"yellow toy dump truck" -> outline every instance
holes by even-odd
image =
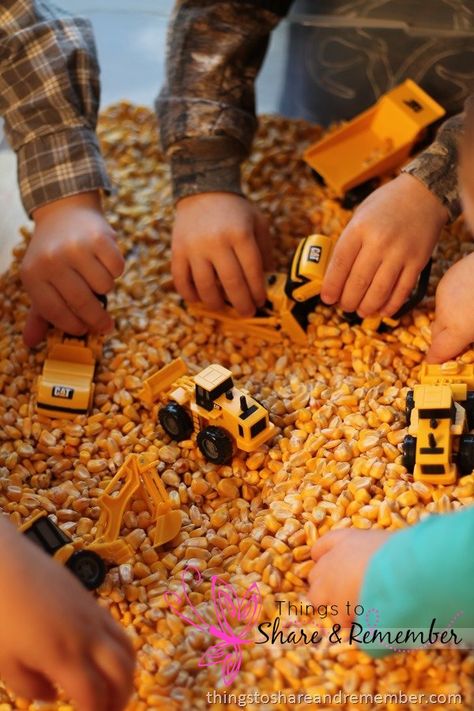
[[[121,523],[127,504],[135,494],[139,493],[155,521],[153,545],[159,546],[173,539],[178,533],[181,527],[181,512],[172,509],[167,493],[156,470],[157,462],[145,454],[130,454],[97,501],[101,511],[96,530],[96,540],[83,549],[76,549],[71,538],[48,517],[45,512],[41,512],[25,523],[20,529],[26,536],[59,562],[67,566],[88,590],[94,590],[103,583],[106,573],[106,562],[119,565],[133,558],[133,550],[127,542],[119,537]]]
[[[440,366],[423,364],[420,373],[420,384],[407,394],[406,411],[409,428],[403,443],[403,464],[416,480],[436,484],[453,484],[459,475],[463,476],[471,473],[474,468],[474,434],[469,433],[474,427],[474,365],[448,362]]]
[[[139,393],[139,398],[150,407],[158,400],[162,399],[158,412],[159,421],[169,436],[176,441],[188,440],[193,433],[197,433],[197,444],[204,457],[210,462],[222,464],[230,460],[236,447],[246,452],[253,452],[272,437],[275,427],[269,420],[268,413],[265,408],[245,391],[237,389],[234,385],[231,372],[218,364],[210,365],[193,377],[187,374],[187,367],[183,359],[179,358],[164,367],[145,381],[143,389]]]
[[[269,341],[280,341],[283,333],[294,342],[303,345],[308,344],[307,331],[309,323],[309,317],[320,301],[320,293],[323,281],[337,238],[320,234],[313,234],[300,241],[292,260],[288,273],[270,273],[266,275],[267,302],[252,318],[243,318],[230,305],[215,313],[200,303],[192,303],[187,306],[189,313],[200,318],[211,318],[220,322],[225,330],[230,333],[242,333]],[[431,267],[430,261],[420,275],[416,288],[405,304],[391,318],[375,316],[361,320],[356,314],[343,314],[350,323],[361,323],[362,327],[369,331],[378,330],[382,327],[394,327],[403,315],[419,303],[424,296],[428,285]]]
[[[304,159],[318,176],[340,196],[346,194],[349,190],[378,176],[391,171],[407,160],[413,148],[421,139],[428,126],[445,114],[445,110],[411,80],[407,80],[381,97],[375,105],[307,149],[304,154]]]
[[[38,380],[36,410],[39,414],[47,417],[72,419],[78,415],[88,414],[92,406],[94,393],[94,378],[96,363],[102,353],[102,338],[91,334],[81,337],[72,336],[55,330],[48,338],[47,347],[47,356],[43,367],[43,371]]]

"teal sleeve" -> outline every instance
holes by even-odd
[[[395,534],[373,556],[365,576],[360,599],[364,612],[355,619],[353,641],[371,656],[382,657],[391,652],[422,647],[429,639],[430,628],[432,629],[431,640],[436,648],[446,648],[449,642],[456,647],[474,647],[474,505],[455,513],[431,516],[420,523]],[[397,631],[423,632],[415,639],[402,633],[395,639]],[[434,631],[446,632],[434,642]],[[384,638],[374,634],[375,629],[382,634],[389,631]]]

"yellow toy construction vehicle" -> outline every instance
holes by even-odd
[[[55,331],[48,338],[47,346],[48,350],[42,373],[38,380],[38,388],[36,407],[38,414],[50,417],[72,419],[78,415],[87,414],[92,406],[94,393],[94,378],[96,363],[102,353],[102,338],[91,334],[81,337],[77,337]]]
[[[307,149],[304,155],[305,160],[322,180],[335,191],[336,195],[341,196],[351,189],[376,177],[389,172],[406,161],[415,145],[422,137],[427,127],[445,114],[445,110],[411,80],[407,80],[399,86],[382,96],[375,105]]]
[[[178,358],[161,369],[145,381],[143,389],[139,393],[139,397],[150,406],[160,397],[169,402],[159,404],[158,418],[165,431],[174,440],[179,441],[190,438],[193,433],[197,433],[197,443],[200,450],[208,461],[219,464],[226,463],[232,456],[235,447],[246,452],[254,452],[274,434],[274,426],[269,420],[268,413],[265,408],[245,391],[237,389],[233,383],[231,371],[217,364],[210,365],[193,377],[187,375],[187,366],[182,359]]]
[[[102,337],[91,334],[83,336],[74,336],[54,329],[47,338],[47,356],[44,363],[42,375],[38,379],[36,410],[38,414],[48,417],[72,419],[79,415],[87,415],[93,405],[94,389],[94,379],[96,364],[102,353]],[[107,309],[107,297],[103,294],[95,294],[104,309]]]
[[[133,550],[125,540],[119,538],[120,528],[125,508],[135,493],[140,493],[155,521],[153,546],[159,546],[173,539],[178,533],[181,527],[181,515],[179,511],[172,510],[169,498],[156,470],[157,463],[145,454],[130,454],[97,501],[101,511],[96,530],[96,540],[85,548],[77,550],[71,538],[48,517],[45,512],[40,512],[21,527],[20,531],[50,555],[69,568],[88,590],[94,590],[102,584],[106,574],[106,562],[119,565],[133,558]]]
[[[423,364],[420,375],[421,383],[408,393],[406,404],[409,429],[403,443],[403,464],[416,480],[436,484],[453,484],[459,475],[463,476],[471,473],[474,468],[474,435],[469,433],[474,427],[474,366],[452,362],[448,362],[440,366]]]
[[[264,306],[251,318],[242,318],[230,305],[218,312],[212,312],[203,305],[198,303],[189,304],[187,308],[192,315],[202,318],[211,318],[219,321],[228,332],[244,333],[269,341],[280,341],[282,334],[288,335],[293,342],[303,345],[307,344],[307,332],[310,315],[320,301],[319,297],[325,273],[337,238],[319,234],[313,234],[302,240],[295,251],[288,273],[271,273],[266,275],[267,300]],[[430,274],[431,262],[429,262],[420,275],[416,289],[399,311],[391,318],[375,316],[361,320],[356,314],[343,314],[350,323],[361,323],[364,329],[372,331],[397,325],[399,319],[419,302],[425,296]]]

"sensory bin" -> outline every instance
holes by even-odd
[[[123,103],[103,112],[98,130],[116,192],[107,201],[108,214],[126,258],[126,269],[108,303],[117,328],[107,340],[97,374],[93,414],[71,421],[39,421],[34,411],[35,383],[45,356],[44,346],[28,352],[20,337],[29,303],[19,281],[19,267],[28,239],[26,232],[9,271],[1,277],[0,323],[0,507],[17,526],[43,508],[77,541],[91,543],[98,515],[97,498],[130,452],[154,452],[173,507],[182,511],[182,530],[173,542],[154,550],[151,544],[153,521],[138,499],[125,515],[122,534],[135,550],[133,561],[111,569],[96,597],[129,632],[137,653],[135,692],[127,711],[238,710],[238,703],[207,702],[207,691],[330,694],[397,693],[462,694],[462,703],[431,704],[320,702],[320,709],[472,709],[473,652],[424,650],[374,660],[349,645],[244,645],[242,668],[231,688],[224,689],[219,666],[198,667],[199,659],[215,640],[170,612],[164,593],[180,590],[183,570],[189,564],[200,571],[201,581],[188,575],[191,601],[206,619],[212,620],[211,579],[217,575],[241,591],[255,581],[263,599],[262,619],[272,620],[278,611],[274,601],[305,602],[311,543],[334,527],[403,529],[431,513],[446,513],[474,503],[474,475],[467,476],[451,486],[437,487],[412,480],[401,463],[400,445],[405,433],[405,394],[414,384],[429,341],[436,283],[449,265],[472,250],[472,241],[460,220],[445,231],[435,256],[429,297],[392,332],[372,335],[344,322],[333,308],[319,307],[311,318],[307,348],[284,340],[276,344],[245,337],[227,336],[211,319],[200,322],[189,315],[174,292],[170,276],[170,234],[173,212],[168,169],[158,146],[156,119],[150,110]],[[136,396],[145,377],[180,355],[200,369],[213,361],[231,369],[235,380],[269,409],[278,433],[270,443],[251,455],[237,454],[228,466],[208,464],[192,442],[173,443]],[[299,239],[314,232],[337,235],[351,217],[323,186],[317,185],[300,157],[305,147],[320,136],[320,129],[306,123],[262,116],[253,152],[243,169],[245,190],[271,218],[278,267],[283,271]],[[0,689],[0,711],[16,709],[72,711],[66,700],[51,704],[31,704]],[[308,704],[254,703],[253,709],[304,709]],[[474,363],[474,351],[461,358]]]

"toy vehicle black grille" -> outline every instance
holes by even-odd
[[[250,429],[250,433],[252,438],[256,437],[257,435],[265,429],[266,425],[266,417],[262,417],[261,419],[252,425]]]

